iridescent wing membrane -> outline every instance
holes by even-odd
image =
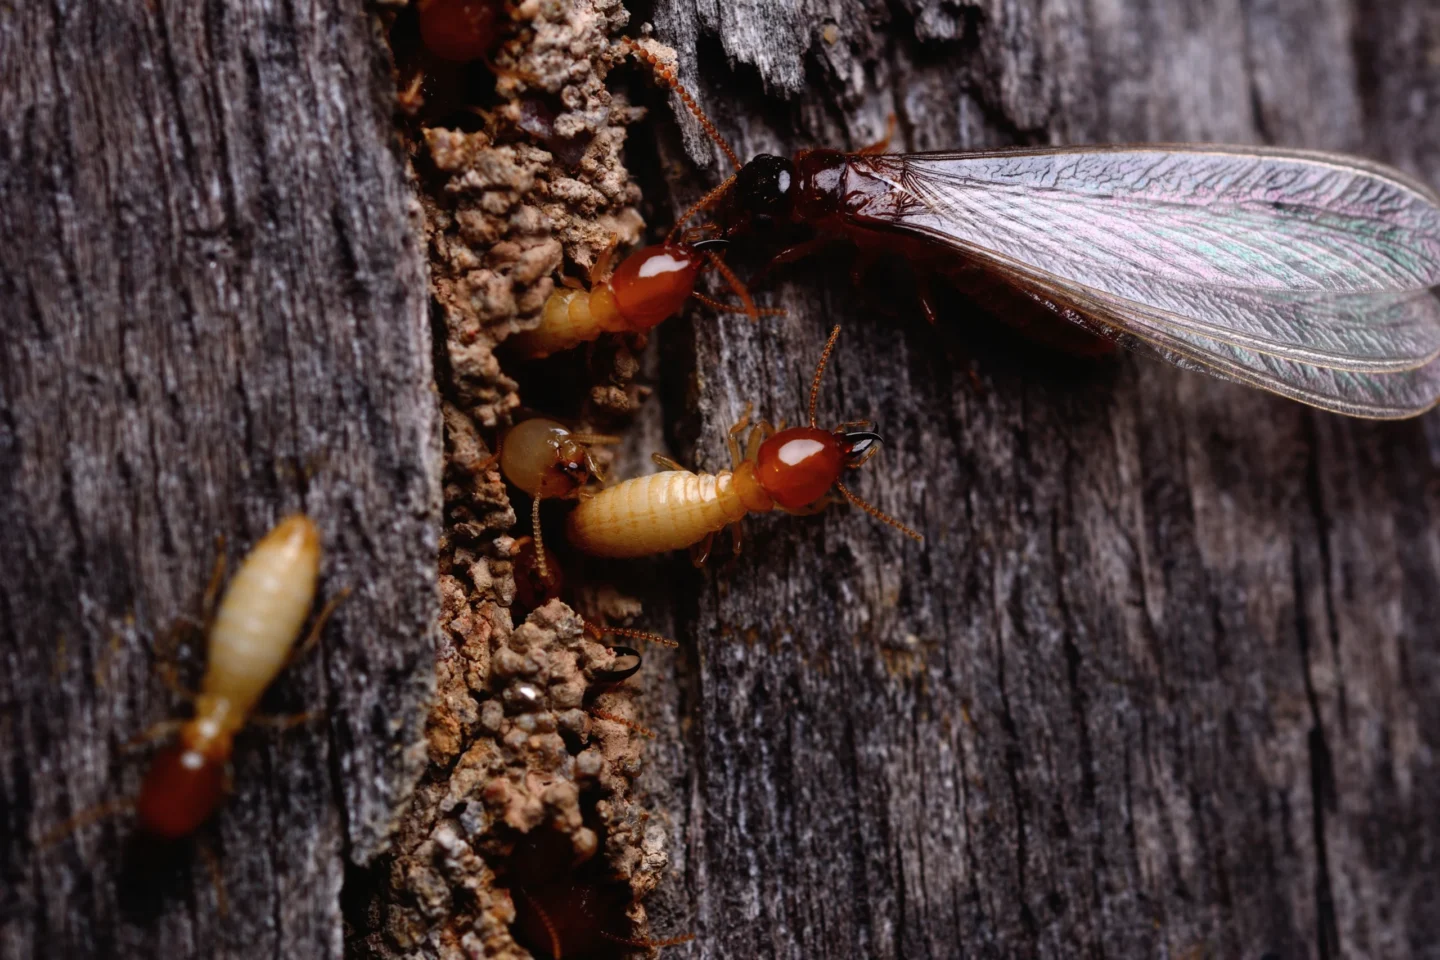
[[[851,174],[884,181],[888,201],[874,206],[872,219],[943,242],[979,261],[1058,310],[1129,346],[1175,363],[1267,389],[1318,407],[1361,417],[1395,418],[1420,414],[1440,400],[1440,197],[1396,171],[1350,157],[1308,152],[1181,145],[1040,149],[967,154],[853,156]]]

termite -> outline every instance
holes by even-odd
[[[500,30],[497,22],[503,5],[495,0],[416,0],[421,40],[430,53],[443,60],[460,63],[469,62],[486,57],[498,41]]]
[[[317,641],[324,624],[345,593],[336,596],[316,620],[303,646],[295,647],[314,600],[321,557],[321,539],[316,525],[306,515],[294,514],[282,520],[252,548],[230,582],[207,630],[208,663],[190,720],[161,722],[138,738],[138,742],[178,731],[178,741],[155,755],[134,805],[141,829],[154,836],[174,840],[191,834],[215,812],[226,792],[227,772],[235,735],[245,726],[262,694],[288,662]],[[127,804],[107,805],[73,819],[50,837],[58,836]],[[211,597],[223,570],[223,556],[207,595]]]
[[[832,490],[871,515],[919,541],[921,535],[856,496],[839,480],[842,469],[859,467],[877,452],[881,438],[863,420],[846,423],[829,432],[817,427],[815,414],[820,382],[840,330],[837,325],[831,333],[816,368],[810,392],[809,426],[777,430],[765,421],[751,427],[743,457],[738,437],[749,425],[749,406],[727,435],[734,468],[713,474],[694,473],[657,454],[654,460],[668,471],[626,481],[583,500],[567,519],[569,542],[584,552],[605,557],[636,557],[692,546],[697,564],[705,560],[716,532],[731,526],[737,553],[740,545],[739,522],[747,513],[778,510],[801,515],[816,512],[833,500]]]
[[[336,596],[317,619],[304,645],[295,647],[314,600],[322,551],[319,529],[309,517],[298,513],[282,520],[251,549],[227,587],[208,631],[208,662],[191,719],[180,724],[178,742],[155,756],[136,803],[140,824],[149,833],[174,839],[193,832],[212,815],[224,795],[226,774],[235,735],[245,725],[261,695],[293,656],[311,646],[344,592]]]
[[[935,274],[988,297],[1007,290],[1006,312],[1036,333],[1032,317],[1059,318],[1057,328],[1085,334],[1086,350],[1117,344],[1180,366],[1276,393],[1316,407],[1356,417],[1401,418],[1421,414],[1440,401],[1440,194],[1391,167],[1341,154],[1267,147],[1179,144],[1023,148],[972,152],[886,153],[888,140],[853,153],[807,149],[790,158],[762,154],[743,164],[669,68],[637,42],[623,44],[678,95],[737,171],[702,200],[723,239],[766,233],[791,243],[775,260],[788,261],[835,242],[850,243],[864,255],[899,254],[922,270],[921,307],[934,319],[922,279]]]
[[[687,242],[670,237],[663,243],[639,249],[624,259],[608,279],[602,279],[609,265],[609,251],[600,257],[590,272],[590,289],[569,285],[552,293],[544,305],[539,326],[511,337],[508,343],[523,356],[539,359],[596,339],[605,333],[644,334],[679,311],[692,297],[720,311],[745,313],[752,319],[782,311],[756,307],[745,286],[712,249],[726,241],[715,239]],[[743,302],[739,305],[723,303],[695,291],[696,279],[707,266],[718,271]]]
[[[619,442],[617,437],[571,430],[559,421],[538,417],[523,421],[511,428],[501,439],[498,457],[501,471],[506,480],[532,498],[532,557],[534,569],[543,583],[550,575],[540,522],[540,504],[543,499],[582,499],[590,495],[589,483],[603,478],[590,449],[593,445]]]

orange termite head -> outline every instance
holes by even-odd
[[[186,725],[180,741],[157,754],[144,780],[137,804],[137,812],[141,827],[150,834],[167,839],[176,839],[191,834],[211,816],[224,797],[225,769],[230,755],[231,743],[230,735],[205,729],[205,724],[192,722]]]
[[[816,412],[819,388],[841,328],[837,325],[833,329],[822,351],[811,385],[808,414],[809,426],[782,430],[763,442],[756,456],[756,478],[774,502],[783,509],[793,512],[820,505],[832,486],[847,500],[876,518],[918,541],[924,539],[921,535],[852,493],[839,479],[842,468],[860,466],[876,453],[882,438],[867,428],[871,425],[865,421],[852,421],[829,433],[816,427]]]
[[[696,280],[704,259],[700,252],[689,244],[665,243],[640,249],[623,260],[609,280],[617,309],[633,332],[645,332],[679,311],[693,294]]]
[[[843,469],[857,467],[873,454],[882,438],[873,432],[830,432],[814,427],[793,427],[778,432],[763,442],[756,456],[756,476],[765,491],[778,506],[789,511],[797,511],[814,505],[831,491],[839,479]]]
[[[533,497],[560,498],[569,496],[596,476],[597,469],[587,443],[568,428],[556,421],[543,418],[535,418],[519,423],[505,435],[501,448],[500,466],[507,480]]]
[[[421,37],[426,48],[437,58],[455,62],[469,62],[485,56],[498,40],[497,18],[499,3],[494,0],[418,0],[417,7]]]

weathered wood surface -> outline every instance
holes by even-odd
[[[394,147],[389,68],[367,10],[349,0],[0,4],[0,656],[0,957],[339,956],[344,865],[374,854],[423,757],[413,754],[433,673],[439,446],[425,275],[402,158]],[[277,712],[320,710],[319,720],[290,733],[248,735],[237,743],[233,798],[201,839],[213,851],[229,913],[221,911],[204,855],[188,847],[170,863],[152,864],[130,846],[131,820],[116,816],[37,850],[37,840],[76,811],[136,793],[145,757],[123,754],[124,742],[180,708],[155,673],[156,642],[178,615],[195,614],[222,532],[232,561],[282,513],[304,508],[324,530],[328,555],[321,589],[354,588],[313,656],[289,669],[265,705]]]
[[[699,311],[692,332],[666,329],[668,373],[693,346],[700,422],[685,421],[678,405],[690,384],[669,384],[671,436],[700,436],[695,458],[710,469],[725,464],[723,433],[749,399],[772,418],[801,416],[809,367],[832,321],[846,324],[821,401],[822,419],[875,418],[890,442],[853,486],[928,535],[920,548],[854,511],[750,522],[742,558],[673,584],[678,633],[699,647],[654,682],[651,717],[677,741],[652,772],[674,820],[669,913],[650,903],[657,929],[698,933],[685,957],[1407,957],[1440,955],[1440,485],[1436,418],[1393,424],[1354,422],[1142,360],[1083,362],[995,333],[995,319],[957,308],[933,330],[913,310],[891,317],[852,294],[843,261],[831,259],[789,273],[777,298],[790,316],[756,325]],[[1206,3],[987,0],[973,4],[658,0],[655,35],[681,51],[682,74],[743,156],[813,145],[861,146],[899,115],[902,149],[1129,140],[1222,140],[1350,150],[1385,159],[1440,184],[1440,8],[1429,0],[1216,0]],[[726,171],[717,164],[674,200],[676,208]],[[682,167],[688,159],[661,127],[661,154]],[[691,135],[692,155],[712,160],[716,151]]]

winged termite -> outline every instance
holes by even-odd
[[[903,249],[926,269],[956,278],[980,268],[1064,318],[1132,349],[1333,411],[1360,417],[1394,418],[1418,415],[1440,399],[1440,195],[1388,167],[1351,156],[1285,149],[1182,144],[1019,149],[968,153],[889,154],[807,150],[790,159],[762,154],[744,164],[711,202],[718,234],[727,238],[804,229],[805,241],[780,255],[789,260],[820,242],[841,240],[869,249]],[[638,45],[630,46],[670,87],[675,78]]]

